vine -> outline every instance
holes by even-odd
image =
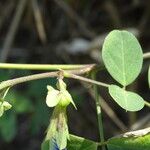
[[[108,93],[117,104],[126,111],[137,111],[141,110],[145,106],[150,107],[150,103],[142,98],[139,94],[131,91],[128,91],[126,87],[134,81],[142,70],[143,59],[147,59],[150,58],[150,52],[143,54],[142,49],[139,43],[135,37],[130,32],[125,31],[113,30],[106,38],[102,50],[102,56],[104,63],[104,65],[109,73],[120,85],[110,84],[102,82],[96,80],[96,74],[98,69],[99,71],[99,66],[95,64],[75,65],[69,65],[29,64],[20,64],[0,63],[0,69],[8,69],[49,70],[54,70],[51,72],[42,73],[16,78],[1,82],[0,87],[0,94],[1,98],[0,105],[0,116],[2,116],[5,111],[9,110],[12,106],[5,99],[6,93],[7,95],[9,89],[18,84],[34,80],[37,80],[47,78],[57,78],[56,90],[50,85],[46,86],[48,91],[46,99],[46,103],[48,107],[55,107],[51,119],[50,124],[48,128],[46,137],[42,145],[42,150],[53,150],[57,149],[62,150],[67,148],[69,150],[83,150],[84,148],[89,146],[88,150],[97,150],[99,145],[104,150],[106,150],[106,144],[108,149],[109,150],[119,150],[120,147],[127,147],[129,150],[132,143],[135,150],[140,150],[137,145],[141,144],[141,141],[147,139],[150,135],[149,136],[150,129],[146,129],[142,130],[143,133],[141,138],[141,131],[131,133],[135,136],[131,136],[130,134],[124,134],[121,138],[115,137],[111,139],[104,141],[104,134],[102,116],[101,106],[101,102],[99,101],[98,86],[100,86],[108,89]],[[67,108],[70,103],[77,109],[72,97],[67,88],[66,84],[63,80],[63,78],[67,78],[74,79],[89,83],[93,85],[95,95],[95,99],[97,115],[99,131],[100,141],[96,142],[79,137],[69,134],[69,128],[67,122]],[[91,74],[93,79],[80,76],[86,74]],[[150,144],[148,142],[144,145],[140,146],[145,150]],[[150,85],[150,70],[148,73],[148,82]],[[135,137],[138,137],[137,143],[133,143]],[[126,145],[123,141],[128,141]]]

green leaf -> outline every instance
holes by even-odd
[[[68,142],[67,150],[97,150],[98,144],[96,142],[89,140],[88,140],[84,138],[72,135],[70,135],[70,140]]]
[[[50,150],[49,146],[50,148],[49,143],[50,141],[48,139],[47,141],[43,141],[43,143],[41,145],[41,150]]]
[[[150,148],[150,132],[149,127],[149,132],[146,132],[145,134],[145,129],[137,131],[127,133],[123,135],[111,138],[112,139],[109,139],[107,144],[108,150],[149,150]]]
[[[12,140],[13,140],[16,135],[17,131],[17,124],[16,115],[12,112],[7,113],[9,114],[4,114],[2,118],[0,118],[0,132],[2,136],[3,139],[8,142]]]
[[[127,111],[137,111],[141,110],[144,106],[145,103],[142,97],[141,97],[137,94],[136,93],[127,91],[115,85],[110,85],[109,88],[109,92],[111,96],[117,103],[117,104]]]
[[[149,67],[148,73],[148,77],[149,89],[150,87],[150,65]]]
[[[98,143],[84,138],[73,135],[70,135],[70,140],[68,140],[67,149],[68,150],[97,150],[98,146]],[[54,142],[53,144],[49,143],[52,141],[49,140],[47,140],[43,142],[41,146],[41,150],[54,150],[56,149],[56,144],[54,147]],[[52,146],[51,148],[49,147]],[[55,147],[55,149],[53,148]]]
[[[141,47],[138,41],[134,35],[126,31],[123,31],[115,30],[111,32],[110,32],[108,36],[105,39],[102,50],[102,57],[105,65],[108,71],[113,78],[117,81],[124,86],[125,86],[131,83],[136,79],[140,72],[142,67],[143,60],[143,56]]]

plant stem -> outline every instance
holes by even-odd
[[[97,81],[87,78],[70,73],[66,72],[64,74],[65,77],[70,78],[76,79],[79,80],[87,82],[101,86],[109,88],[107,87],[110,85],[102,82]]]
[[[145,101],[145,105],[150,108],[150,103],[147,101]]]
[[[150,58],[150,52],[146,52],[148,53],[144,53],[143,56],[144,59]]]
[[[96,102],[96,108],[98,120],[99,133],[100,137],[100,144],[101,142],[104,143],[104,136],[103,125],[102,118],[101,105],[98,92],[98,88],[97,85],[94,85],[95,100]],[[96,78],[96,72],[94,72],[96,71],[92,72],[92,79],[95,80]],[[105,146],[103,144],[102,146],[102,150],[106,150]]]
[[[33,75],[26,76],[13,79],[1,82],[0,86],[0,90],[5,89],[3,88],[11,87],[18,84],[30,81],[35,80],[46,78],[53,77],[58,77],[60,72],[61,71],[53,71],[55,72],[50,72],[37,74]],[[106,87],[108,87],[108,85],[104,83],[96,81],[90,79],[75,75],[76,74],[83,74],[87,73],[92,70],[93,67],[91,66],[90,66],[83,68],[79,69],[64,71],[66,72],[62,71],[64,73],[64,77],[66,73],[67,76],[66,77],[72,78],[80,80],[91,83]]]
[[[0,63],[0,68],[3,69],[18,69],[23,70],[21,69],[26,70],[58,70],[62,69],[63,70],[78,69],[91,66],[95,66],[96,65],[92,64],[78,65],[79,64],[75,65],[71,64],[73,65],[68,65],[52,64],[21,64],[5,63]]]
[[[0,90],[5,89],[3,88],[11,87],[18,84],[34,80],[43,79],[43,78],[56,77],[58,76],[58,71],[56,72],[51,72],[38,74],[26,76],[13,79],[12,79],[5,81],[1,82],[0,86]]]
[[[105,141],[103,142],[96,143],[99,145],[97,146],[102,146],[107,145],[108,141]]]

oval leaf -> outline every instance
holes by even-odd
[[[127,133],[123,135],[111,138],[112,139],[109,139],[107,144],[108,150],[149,150],[150,148],[150,131],[149,129],[145,129],[137,131]],[[149,130],[149,132],[144,132],[148,130]]]
[[[72,135],[70,135],[70,140],[68,142],[67,150],[97,150],[98,144],[96,142],[89,140],[88,140],[84,138]]]
[[[137,94],[136,93],[127,91],[115,85],[110,85],[109,88],[109,92],[111,96],[117,103],[117,104],[127,111],[137,111],[141,110],[144,106],[145,103],[142,97],[141,97]]]
[[[105,65],[108,71],[114,79],[124,86],[125,86],[131,83],[136,79],[140,72],[142,67],[143,60],[143,56],[141,47],[138,41],[133,34],[130,33],[126,31],[113,30],[115,31],[110,32],[108,36],[105,39],[102,50],[102,57]]]

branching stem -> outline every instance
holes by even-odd
[[[0,63],[0,68],[5,69],[17,69],[34,70],[59,70],[59,71],[49,72],[32,75],[16,78],[1,82],[0,86],[0,90],[4,89],[5,88],[11,87],[18,84],[34,80],[42,79],[52,77],[58,77],[58,75],[61,69],[66,71],[63,71],[65,77],[79,80],[97,85],[108,88],[109,84],[108,84],[94,80],[80,76],[78,76],[87,73],[91,71],[96,67],[99,69],[95,64],[76,65],[60,65],[38,64],[16,64],[4,63]],[[145,100],[145,105],[149,107],[150,107],[150,103],[146,101]],[[150,53],[145,53],[145,57],[149,58],[150,54]]]
[[[54,77],[58,77],[60,72],[61,71],[55,71],[53,72],[41,73],[33,75],[26,76],[13,79],[12,79],[5,81],[1,82],[0,86],[0,90],[5,89],[3,88],[11,87],[18,84],[34,80],[42,79],[47,78]],[[96,84],[104,87],[108,87],[108,85],[104,83],[89,79],[84,77],[78,76],[79,75],[87,73],[92,70],[93,67],[88,66],[80,69],[79,69],[64,71],[63,72],[65,77],[72,78],[84,81],[90,83]]]

